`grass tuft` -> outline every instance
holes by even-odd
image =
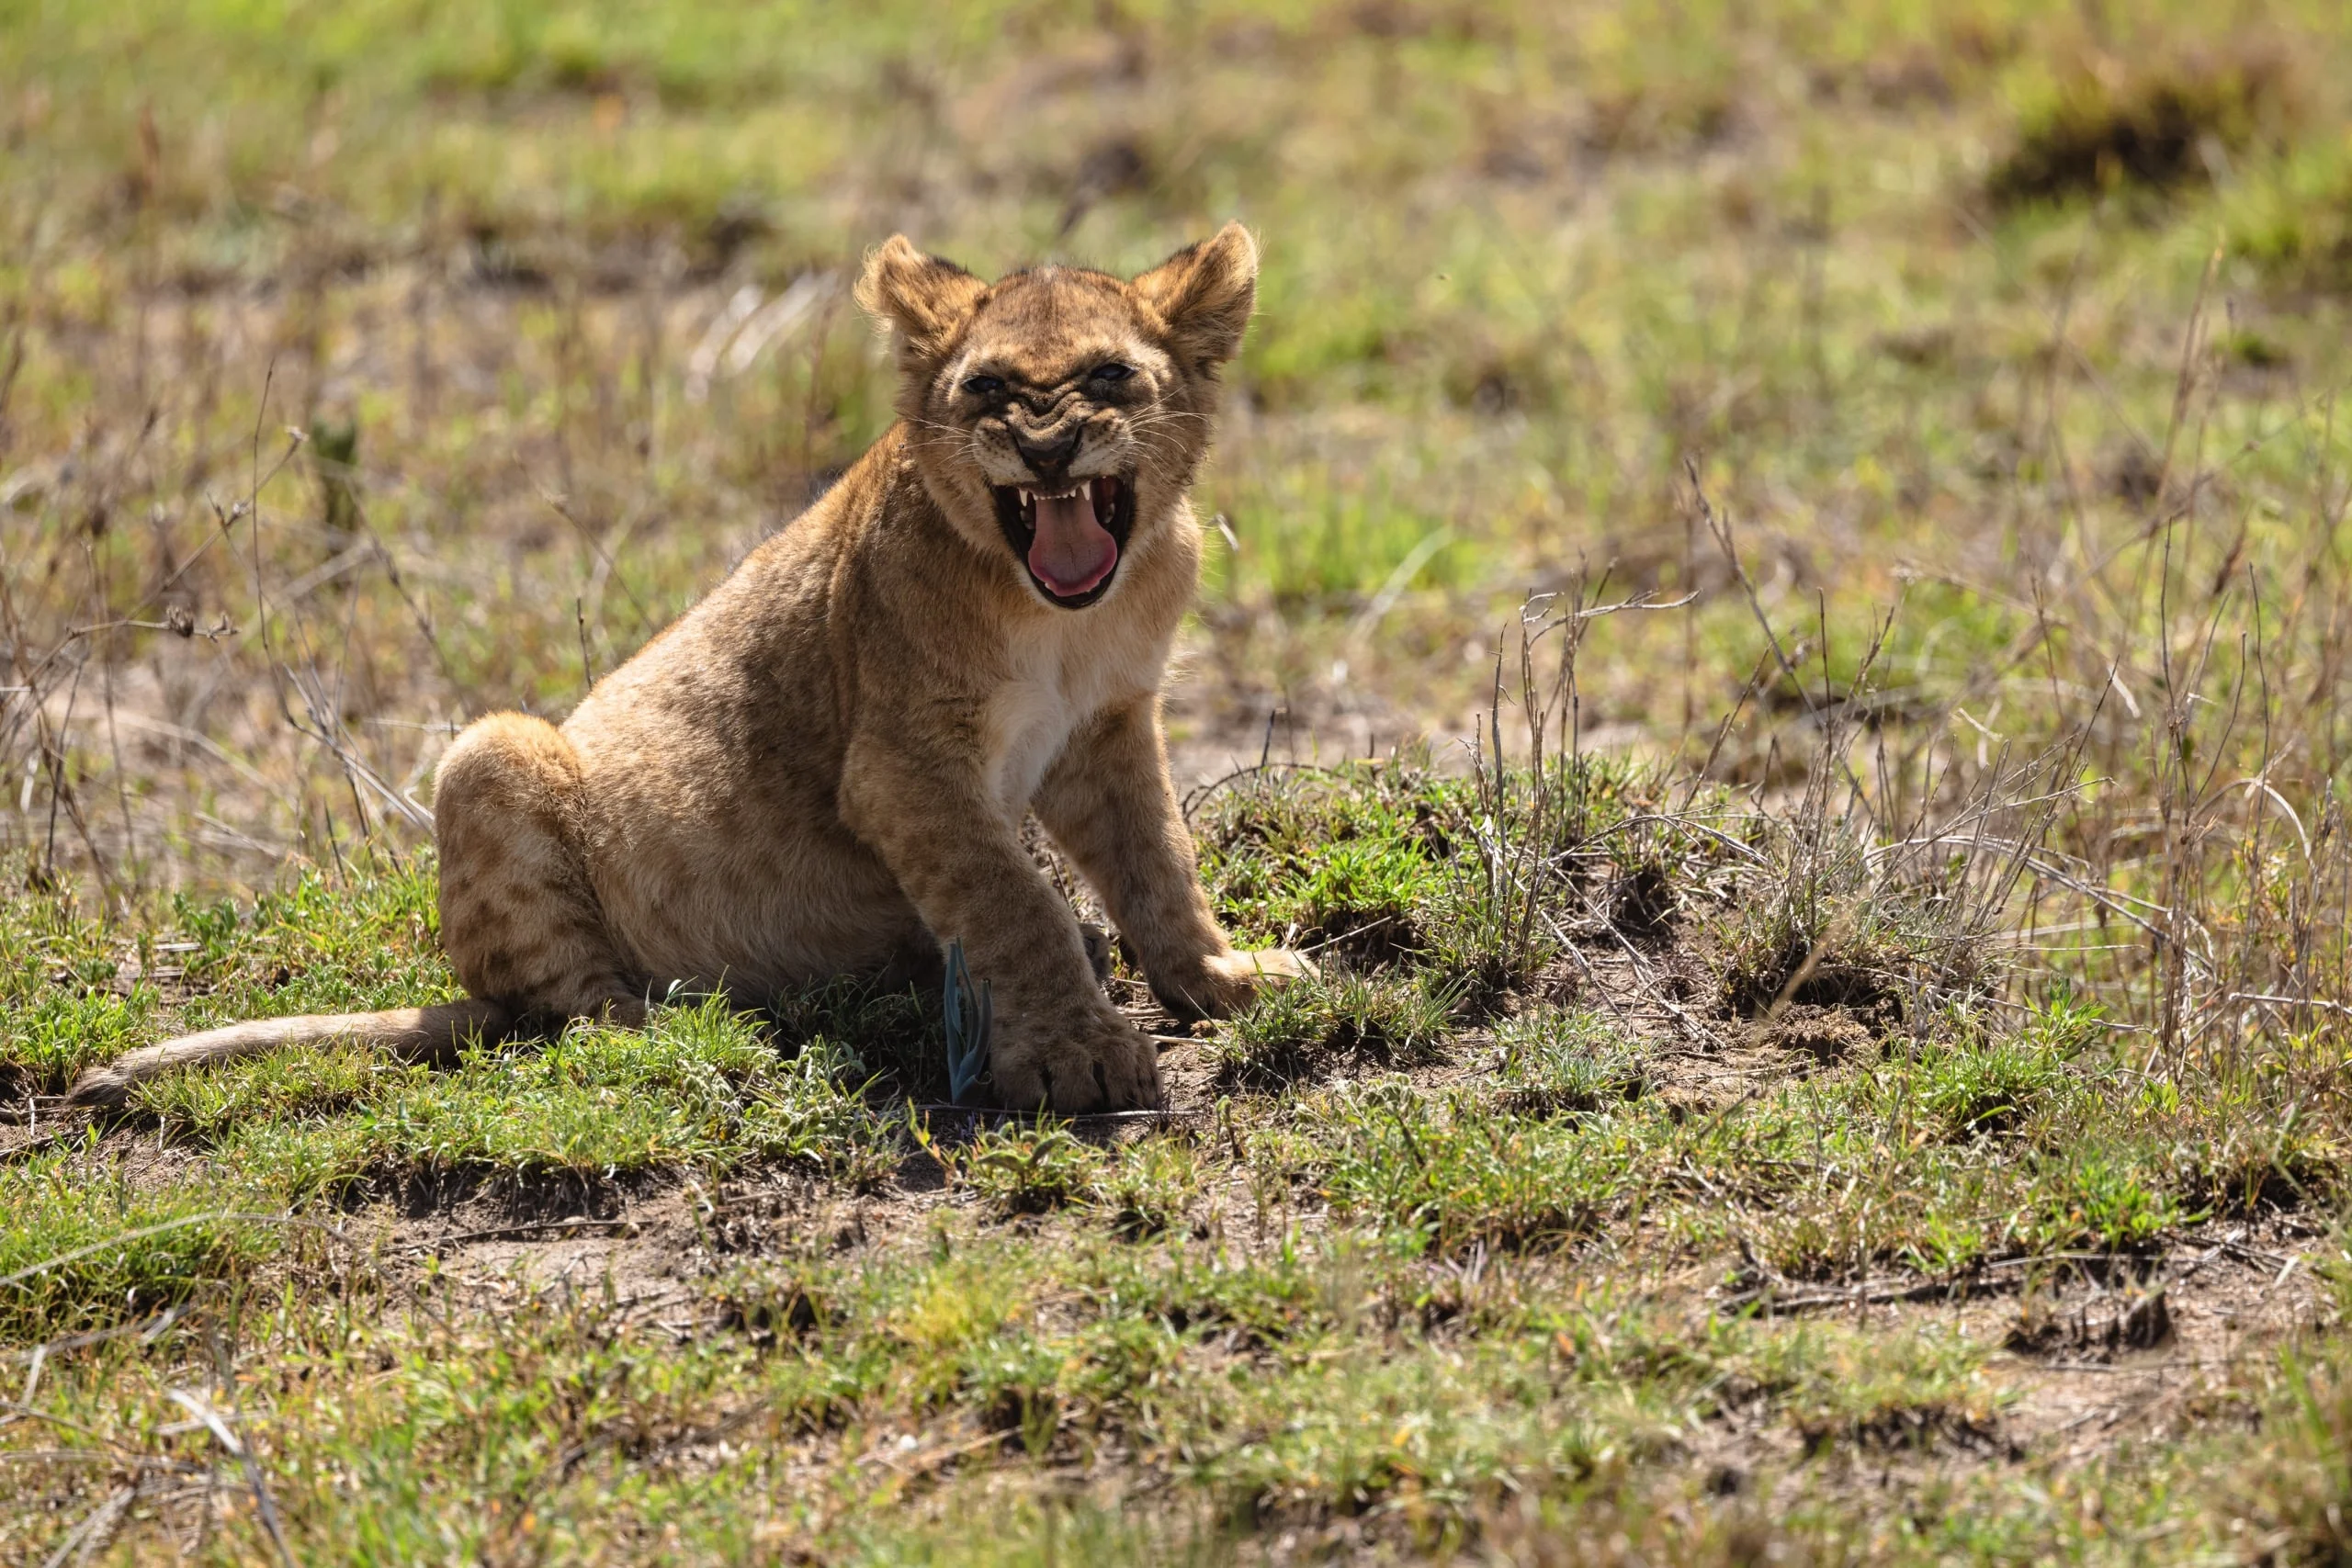
[[[1500,1055],[1500,1105],[1515,1113],[1542,1116],[1585,1113],[1641,1096],[1650,1085],[1639,1057],[1606,1019],[1594,1012],[1544,1009],[1507,1020],[1496,1027],[1496,1043]]]
[[[2245,1521],[2258,1526],[2259,1562],[2281,1566],[2331,1564],[2352,1560],[2352,1375],[2339,1352],[2311,1358],[2297,1357],[2289,1362],[2278,1413],[2265,1424],[2266,1438],[2243,1462],[2232,1483],[2236,1506]]]
[[[136,1322],[243,1277],[277,1248],[277,1232],[269,1223],[275,1206],[265,1192],[232,1181],[193,1181],[134,1190],[128,1171],[110,1162],[89,1163],[69,1152],[0,1168],[0,1209],[9,1216],[0,1230],[0,1344],[27,1345]]]
[[[1041,1213],[1067,1205],[1090,1201],[1097,1195],[1102,1161],[1096,1151],[1059,1124],[1012,1124],[983,1131],[954,1159],[957,1178],[999,1212],[1011,1215]]]
[[[1358,1060],[1407,1067],[1430,1060],[1445,1042],[1462,998],[1463,986],[1429,976],[1333,970],[1267,993],[1240,1014],[1218,1026],[1208,1052],[1220,1084],[1231,1088],[1274,1089],[1324,1075],[1343,1062]]]
[[[1178,1226],[1202,1189],[1204,1178],[1203,1153],[1193,1140],[1180,1132],[1135,1141],[1117,1151],[1111,1169],[1098,1183],[1101,1199],[1111,1213],[1114,1228],[1121,1235],[1136,1240],[1159,1235]]]
[[[2062,1010],[2045,1016],[2025,1032],[1955,1043],[1946,1048],[1932,1048],[1922,1057],[1920,1092],[1923,1107],[1950,1137],[1989,1136],[2018,1131],[2065,1085],[2071,1057],[2085,1047],[2091,1021]]]
[[[2090,55],[2068,66],[2045,102],[2023,118],[2015,143],[1993,169],[1986,189],[1996,204],[2007,206],[2070,199],[2128,188],[2162,191],[2193,180],[2222,181],[2234,154],[2287,144],[2308,118],[2310,94],[2296,55],[2282,39],[2256,33],[2198,48],[2172,48],[2124,59],[2104,54]]]

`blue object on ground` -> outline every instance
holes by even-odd
[[[986,1076],[992,1016],[992,989],[985,980],[975,989],[959,938],[950,942],[947,957],[944,1014],[951,1099],[957,1105],[966,1104],[967,1093]]]

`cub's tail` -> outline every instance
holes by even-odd
[[[373,1012],[303,1015],[246,1021],[169,1040],[127,1053],[108,1066],[87,1070],[69,1092],[70,1104],[106,1108],[123,1104],[134,1084],[172,1070],[270,1053],[283,1048],[332,1041],[345,1041],[388,1052],[405,1061],[449,1060],[473,1037],[496,1040],[516,1022],[512,1010],[492,1001],[470,1000],[425,1007]]]

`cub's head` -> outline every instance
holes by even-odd
[[[895,237],[871,255],[857,291],[861,304],[891,329],[900,378],[899,406],[925,482],[957,529],[981,549],[1000,554],[1045,603],[1075,611],[1111,592],[1124,559],[1144,554],[1175,522],[1208,441],[1217,369],[1237,350],[1253,307],[1257,248],[1238,222],[1130,281],[1091,270],[1052,266],[1013,273],[991,285]]]

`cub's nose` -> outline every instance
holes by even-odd
[[[1057,441],[1038,443],[1015,436],[1014,443],[1017,453],[1040,480],[1057,481],[1067,477],[1068,469],[1077,452],[1080,438],[1080,433],[1073,430]]]

